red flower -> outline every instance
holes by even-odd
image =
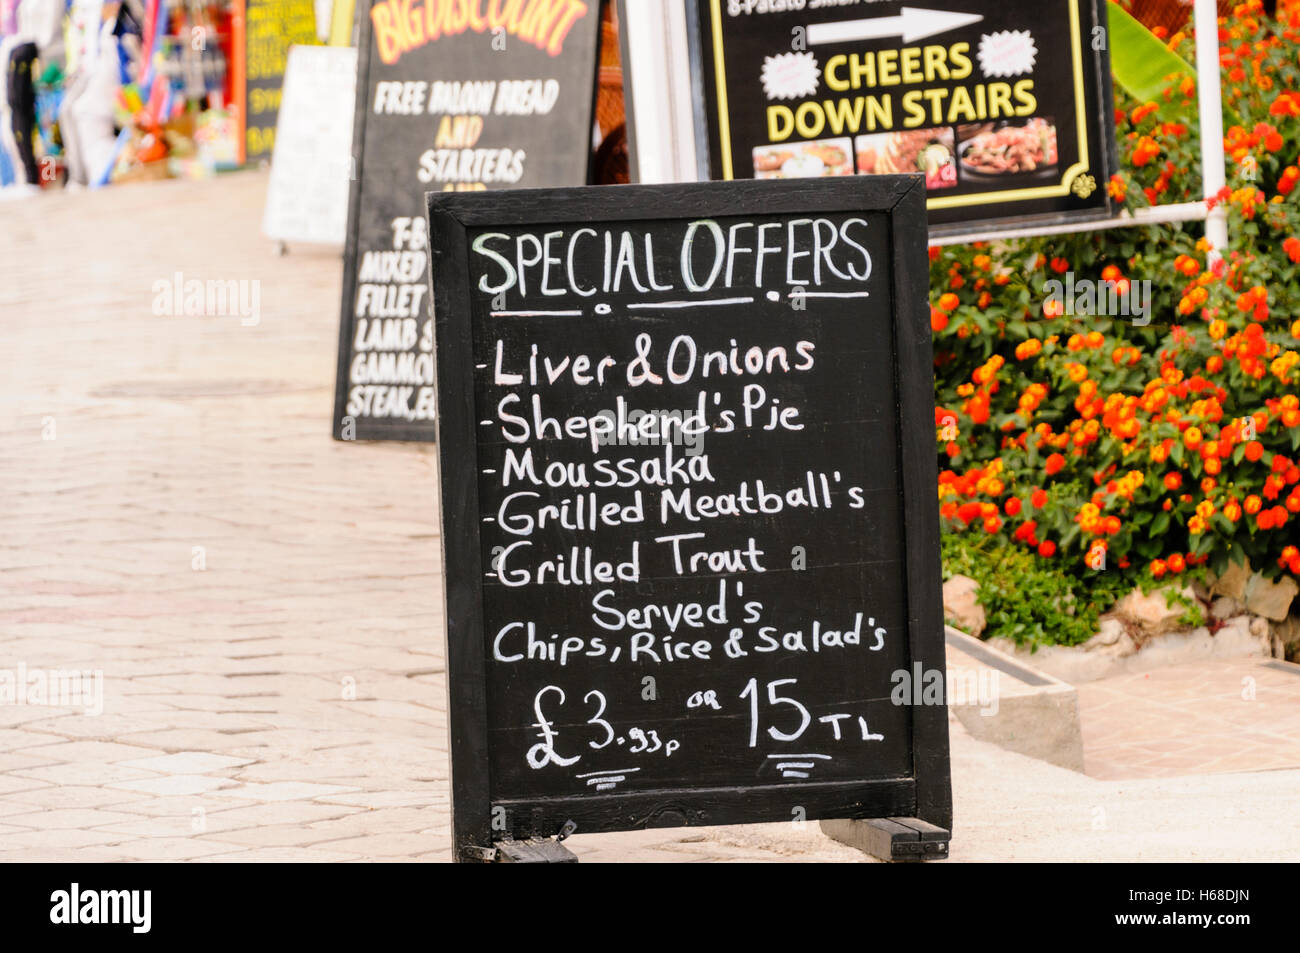
[[[1046,558],[1051,558],[1056,552],[1056,544],[1050,540],[1045,540],[1038,546],[1037,551],[1040,556]]]
[[[1146,165],[1160,154],[1160,147],[1156,141],[1148,136],[1142,136],[1135,147],[1132,156],[1132,164],[1140,167]]]
[[[1054,475],[1065,467],[1066,461],[1064,457],[1059,453],[1053,453],[1048,458],[1045,465],[1045,471],[1048,476]]]
[[[1279,116],[1300,117],[1300,94],[1292,92],[1283,92],[1273,102],[1269,110],[1270,115]]]

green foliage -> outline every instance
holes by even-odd
[[[1220,22],[1223,101],[1232,118],[1223,138],[1229,184],[1210,200],[1229,218],[1229,247],[1211,249],[1200,221],[942,247],[931,249],[931,325],[934,337],[940,511],[944,532],[967,538],[966,550],[1020,554],[1062,578],[1119,577],[1130,586],[1159,582],[1184,585],[1194,572],[1246,562],[1270,578],[1300,572],[1300,2],[1282,3],[1279,21],[1261,15],[1258,0],[1247,0]],[[1098,184],[1129,210],[1202,199],[1194,81],[1176,70],[1159,94],[1142,103],[1117,87],[1116,116],[1122,172]],[[1008,636],[1033,641],[1043,629],[1035,611],[1007,607]],[[1185,58],[1189,40],[1179,33],[1167,45]],[[1082,640],[1048,635],[1054,642]]]
[[[978,599],[985,611],[988,623],[985,635],[1012,638],[1018,645],[1076,645],[1088,641],[1098,630],[1098,618],[1131,588],[1118,573],[1084,571],[1080,574],[1063,565],[1038,559],[1022,548],[989,537],[947,535],[942,540],[942,554],[945,579],[957,574],[969,576],[979,584]]]
[[[1195,71],[1186,61],[1153,35],[1147,28],[1116,4],[1110,4],[1108,8],[1109,26],[1111,38],[1111,64],[1115,82],[1138,102],[1155,101],[1161,104],[1163,91],[1169,84],[1168,77],[1175,75],[1195,80]],[[1163,105],[1172,113],[1177,111],[1170,105]]]

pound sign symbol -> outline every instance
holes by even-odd
[[[538,736],[543,740],[530,748],[526,756],[527,761],[531,768],[540,769],[550,762],[562,766],[570,765],[578,761],[581,757],[563,758],[554,751],[554,739],[557,733],[552,730],[552,724],[543,714],[541,708],[541,700],[549,691],[559,694],[559,704],[563,705],[565,701],[565,692],[557,686],[546,686],[535,696],[534,709],[537,720],[534,726],[541,729]]]

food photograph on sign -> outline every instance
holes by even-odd
[[[697,78],[707,104],[707,160],[712,178],[790,178],[847,174],[920,173],[926,178],[931,226],[952,229],[972,219],[1100,218],[1109,213],[1109,196],[1097,183],[1106,181],[1112,168],[1108,112],[1098,106],[1109,87],[1096,30],[1104,29],[1095,0],[992,4],[971,0],[952,0],[932,9],[887,2],[860,4],[743,3],[736,0],[699,0],[700,67]],[[840,158],[846,138],[853,150]]]
[[[17,946],[150,933],[179,949],[253,922],[294,943],[341,940],[339,909],[370,931],[440,909],[425,879],[355,865],[521,863],[930,864],[961,880],[941,903],[987,905],[986,863],[1023,896],[1068,896],[1070,935],[1147,926],[1200,928],[1228,944],[1285,913],[1286,882],[1261,866],[1300,858],[1300,0],[0,0],[0,862],[15,866],[0,911]],[[911,879],[869,869],[853,905],[911,922],[935,904]],[[711,896],[682,880],[650,898],[606,877],[619,900],[565,898],[570,921],[601,904],[621,913]],[[1060,903],[1019,903],[1016,924],[1059,933]],[[500,894],[461,889],[451,909],[464,919]],[[530,927],[561,904],[524,903]]]

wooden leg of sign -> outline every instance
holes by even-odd
[[[493,862],[500,863],[578,863],[578,857],[562,845],[560,841],[550,838],[536,837],[523,840],[505,839],[495,842],[496,852]]]
[[[828,837],[888,862],[947,859],[951,832],[916,818],[894,817],[860,820],[821,820],[821,829]]]

